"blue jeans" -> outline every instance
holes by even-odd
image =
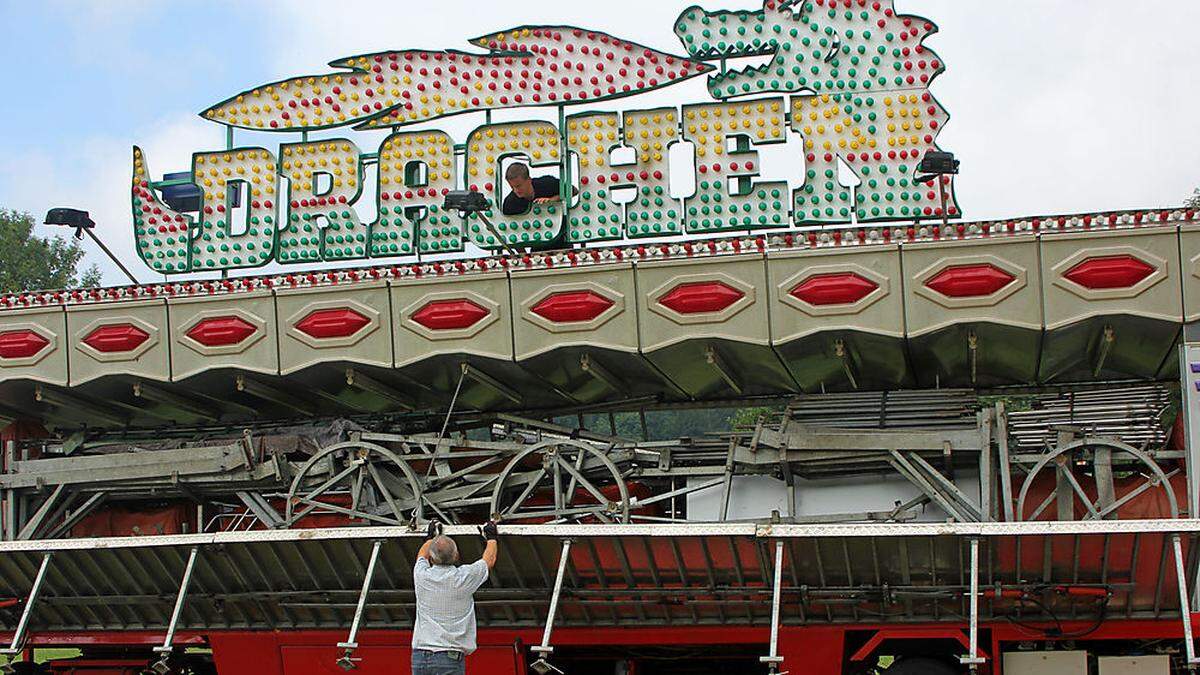
[[[465,656],[458,652],[435,652],[417,649],[412,651],[412,675],[465,675]]]

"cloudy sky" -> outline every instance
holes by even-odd
[[[663,0],[514,0],[507,2],[456,0],[378,2],[276,0],[238,1],[0,0],[0,58],[8,66],[0,110],[0,206],[42,215],[52,206],[71,205],[91,211],[101,234],[145,281],[155,278],[134,254],[127,189],[132,144],[144,147],[154,174],[188,169],[192,151],[222,149],[223,130],[195,114],[230,95],[276,79],[325,71],[324,64],[338,57],[396,48],[468,49],[467,38],[522,24],[568,24],[607,32],[665,51],[681,51],[671,25],[686,3]],[[931,88],[952,116],[938,142],[963,162],[957,185],[960,204],[970,219],[1178,205],[1200,182],[1200,39],[1200,1],[1184,0],[894,0],[898,11],[926,16],[941,27],[927,43],[948,66]],[[700,79],[607,108],[707,101]],[[803,163],[771,151],[762,160],[769,178],[786,177],[798,185]],[[461,142],[477,119],[434,122]],[[756,0],[706,0],[698,4],[711,9],[754,9]],[[238,134],[238,144],[261,143],[273,149],[285,136]],[[349,132],[364,151],[373,151],[384,135]],[[95,250],[88,257],[100,265],[109,284],[123,279]],[[541,113],[505,112],[498,119],[541,117]],[[372,215],[368,199],[359,204],[364,220]]]

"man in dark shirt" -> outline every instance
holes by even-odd
[[[533,204],[542,204],[560,200],[560,179],[550,176],[531,178],[528,165],[517,163],[509,166],[505,173],[505,179],[511,189],[502,206],[502,213],[509,216],[520,215],[528,212]]]

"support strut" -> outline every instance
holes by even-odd
[[[540,675],[545,675],[552,671],[562,675],[562,671],[552,665],[547,661],[547,657],[555,650],[550,644],[551,635],[563,584],[567,564],[568,564],[571,545],[571,539],[564,539],[559,562],[555,584],[544,630],[541,644],[530,649],[540,656],[537,661],[529,666]]]
[[[358,601],[349,635],[345,642],[338,643],[337,647],[344,650],[344,654],[335,663],[344,670],[349,671],[357,668],[356,664],[362,658],[354,658],[353,653],[358,648],[357,637],[376,565],[384,541],[379,540],[374,543],[364,578],[362,587]]]
[[[1187,578],[1185,574],[1185,563],[1181,543],[1180,535],[1176,533],[1171,536],[1180,605],[1180,611],[1183,627],[1186,664],[1190,672],[1194,672],[1200,664],[1200,660],[1196,655],[1191,622],[1191,610],[1187,585]]]
[[[773,584],[772,613],[769,654],[760,658],[760,662],[768,664],[769,675],[777,675],[785,658],[778,655],[778,642],[781,608],[781,592],[783,549],[784,544],[782,540],[778,540],[775,544],[774,577]]]
[[[52,558],[52,553],[48,552],[43,555],[41,563],[32,585],[29,597],[26,602],[9,647],[0,650],[0,655],[15,655],[23,651],[23,645],[32,614]]]
[[[964,665],[969,665],[971,672],[975,674],[979,665],[985,663],[986,659],[979,656],[978,647],[978,621],[979,617],[978,608],[979,586],[979,538],[971,538],[970,543],[970,562],[969,619],[969,651],[966,656],[960,657],[959,662]]]
[[[182,612],[199,549],[193,546],[190,550],[178,593],[164,641],[162,645],[153,647],[153,652],[162,655],[161,659],[150,667],[157,673],[166,673],[170,671],[169,658],[173,650],[173,641]]]

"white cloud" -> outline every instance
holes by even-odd
[[[139,262],[133,239],[129,190],[132,173],[132,145],[140,145],[146,153],[151,168],[158,175],[165,171],[186,169],[190,164],[191,153],[197,150],[222,147],[223,137],[219,129],[187,111],[168,114],[128,137],[110,136],[92,137],[79,144],[70,155],[53,156],[41,151],[26,153],[0,151],[0,202],[8,208],[30,212],[39,222],[50,207],[67,206],[87,210],[97,225],[96,233],[123,263],[145,282],[155,277]],[[106,285],[128,283],[119,271],[90,240],[84,241],[88,264],[94,263],[101,267]],[[38,225],[38,234],[45,236],[64,235],[63,229]]]

